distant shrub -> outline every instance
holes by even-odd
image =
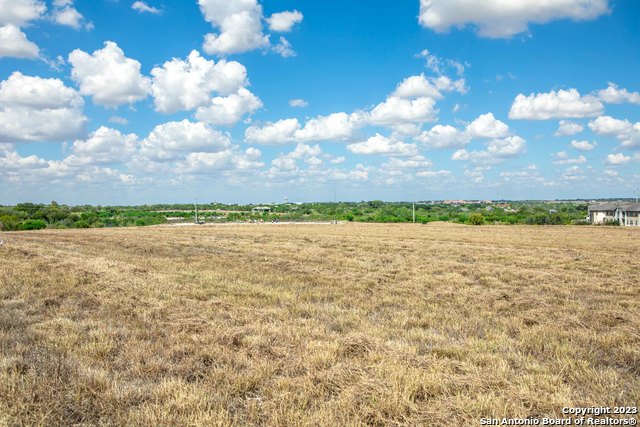
[[[74,228],[90,228],[90,223],[84,220],[78,220],[80,221],[76,221],[73,225]]]
[[[576,220],[572,222],[573,225],[577,225],[582,226],[590,225],[590,222],[586,220]]]
[[[0,231],[9,231],[18,230],[20,224],[19,219],[15,216],[7,215],[3,215],[5,216],[0,216]]]
[[[559,214],[537,214],[534,216],[530,216],[526,218],[525,223],[531,225],[562,225],[564,222],[562,218]]]
[[[39,220],[29,220],[23,221],[20,225],[20,230],[37,230],[46,228],[46,222],[43,220],[37,219]]]
[[[613,219],[615,220],[605,220],[603,224],[603,225],[608,226],[619,226],[621,225],[619,220],[617,219]]]
[[[483,214],[479,213],[473,213],[473,214],[469,216],[469,224],[474,225],[483,225],[485,222]]]
[[[548,224],[557,225],[561,225],[563,224],[563,220],[561,215],[556,213],[548,216],[548,220],[547,222]]]

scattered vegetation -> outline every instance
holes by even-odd
[[[27,230],[45,228],[91,228],[156,225],[171,222],[194,222],[194,205],[171,204],[135,206],[64,206],[52,201],[49,205],[28,203],[22,203],[15,206],[0,206],[0,230]],[[209,222],[294,221],[335,221],[390,223],[405,223],[413,221],[412,203],[396,202],[369,201],[361,202],[283,204],[267,205],[269,212],[254,211],[255,205],[228,205],[213,203],[201,205],[199,219]],[[587,203],[579,201],[571,202],[502,201],[489,204],[477,202],[462,203],[420,202],[416,204],[416,222],[425,223],[436,221],[445,221],[463,224],[476,224],[480,214],[486,224],[567,225],[583,222],[587,215]]]
[[[0,252],[0,425],[348,425],[477,426],[481,417],[562,417],[562,407],[640,406],[640,229],[609,227],[466,226],[448,223],[429,224],[247,225],[32,231],[28,233],[3,232]]]

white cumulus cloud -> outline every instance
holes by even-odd
[[[460,79],[454,80],[449,77],[445,76],[439,76],[430,80],[440,92],[458,92],[464,95],[468,90],[465,79]]]
[[[206,105],[211,102],[211,94],[215,92],[222,95],[228,95],[236,92],[248,84],[246,67],[235,61],[221,60],[217,62],[203,58],[195,49],[188,56],[186,60],[175,58],[166,62],[160,67],[154,67],[150,73],[153,77],[151,90],[154,100],[156,111],[164,113],[173,113],[183,110],[190,110]]]
[[[297,160],[301,160],[311,168],[316,169],[323,164],[323,160],[319,157],[323,156],[323,152],[319,145],[311,145],[300,143],[298,143],[294,150],[286,154],[281,154],[271,162],[274,167],[271,172],[276,172],[274,173],[297,171],[298,169]]]
[[[289,101],[289,106],[299,108],[305,108],[309,106],[309,102],[303,99],[292,99],[290,100]]]
[[[122,125],[127,125],[129,122],[129,120],[123,117],[119,116],[112,116],[107,120],[111,123],[114,123]]]
[[[245,140],[250,143],[272,145],[290,143],[295,141],[295,133],[300,130],[301,126],[296,118],[278,120],[277,122],[268,124],[262,127],[254,126],[248,127],[245,131]]]
[[[423,97],[410,100],[392,96],[381,103],[375,106],[370,114],[370,124],[392,127],[405,124],[414,123],[421,123],[435,121],[437,117],[438,111],[435,107],[435,101],[433,98]]]
[[[255,0],[239,0],[235,1],[221,0],[197,0],[206,20],[219,29],[220,33],[211,33],[206,35],[203,47],[204,51],[209,54],[227,54],[244,52],[269,46],[269,36],[264,34],[262,24],[263,14],[261,5]]]
[[[290,42],[284,37],[280,35],[279,39],[279,43],[273,46],[272,45],[272,50],[284,58],[296,56],[296,52],[294,51]]]
[[[443,75],[452,70],[459,76],[462,76],[469,65],[468,63],[464,63],[451,59],[439,57],[428,50],[425,49],[415,56],[424,58],[426,62],[425,66],[438,75]]]
[[[452,156],[452,160],[461,161],[468,161],[473,164],[478,165],[493,165],[503,163],[506,159],[515,157],[526,152],[526,141],[520,137],[515,135],[506,138],[493,140],[486,143],[486,149],[479,151],[469,151],[465,149],[458,149]]]
[[[383,168],[389,170],[401,170],[409,169],[430,168],[433,164],[430,160],[425,157],[421,155],[413,155],[413,156],[406,158],[393,157],[386,163],[382,165]]]
[[[136,1],[132,4],[131,8],[136,11],[142,13],[160,14],[162,11],[159,9],[155,7],[151,6],[146,3],[142,1]]]
[[[436,171],[423,171],[417,172],[416,176],[423,178],[441,178],[439,179],[449,178],[453,175],[452,174],[451,172],[447,170],[438,170]]]
[[[245,132],[245,140],[250,143],[270,145],[319,141],[345,141],[351,139],[357,130],[366,124],[367,115],[363,113],[355,113],[349,114],[342,112],[318,116],[308,120],[303,127],[296,118],[280,120],[274,123],[268,123],[263,126],[249,126]]]
[[[468,125],[466,129],[467,135],[472,138],[505,138],[509,133],[509,127],[503,122],[496,119],[492,113],[487,113],[481,115]]]
[[[526,141],[522,138],[516,135],[501,139],[497,139],[490,141],[487,145],[487,151],[494,156],[501,158],[506,158],[515,157],[525,152],[526,148]]]
[[[633,161],[632,157],[626,155],[622,153],[619,153],[615,154],[608,154],[604,162],[604,163],[610,165],[623,165],[631,163]]]
[[[204,174],[222,170],[230,169],[233,167],[232,162],[233,154],[232,150],[223,150],[225,151],[210,153],[202,153],[200,152],[188,154],[185,159],[177,163],[175,170],[179,173],[188,174]]]
[[[71,147],[75,155],[74,159],[79,163],[84,164],[105,164],[123,162],[127,161],[136,152],[138,141],[137,135],[133,134],[123,134],[117,130],[102,126],[94,132],[90,134],[86,140],[76,140]]]
[[[218,152],[228,149],[231,145],[231,141],[230,136],[213,129],[204,123],[200,122],[192,122],[188,120],[184,120],[180,122],[170,122],[156,126],[150,133],[141,143],[141,147],[140,154],[146,158],[156,161],[161,161],[174,160],[184,153],[193,152]]]
[[[375,135],[362,142],[355,143],[347,145],[347,149],[353,153],[369,155],[374,154],[381,154],[397,156],[412,156],[417,154],[417,147],[413,144],[409,144],[399,141],[393,141],[383,135],[375,134]]]
[[[586,157],[582,155],[579,156],[575,158],[571,158],[564,152],[560,152],[554,156],[558,159],[554,161],[553,160],[553,164],[563,165],[574,164],[579,164],[586,163],[587,161]]]
[[[516,34],[528,31],[529,23],[541,24],[560,19],[570,19],[576,21],[591,20],[609,12],[608,0],[564,0],[552,1],[524,0],[421,0],[419,19],[420,24],[437,32],[445,32],[452,28],[461,28],[468,25],[474,26],[477,30],[478,35],[483,37],[498,38],[510,37]]]
[[[593,141],[594,142],[590,142],[586,140],[578,141],[580,140],[572,140],[570,144],[571,147],[577,150],[582,151],[590,151],[594,149],[597,145],[597,142]]]
[[[297,169],[297,164],[295,159],[288,157],[284,156],[280,156],[272,160],[272,165],[278,169],[284,171],[291,171]]]
[[[598,94],[599,99],[606,103],[615,104],[626,103],[640,104],[640,93],[636,92],[630,92],[626,89],[620,88],[614,83],[609,82],[607,88],[599,91]]]
[[[406,78],[400,83],[398,85],[392,96],[403,98],[414,98],[427,97],[436,99],[440,99],[443,97],[439,90],[426,78],[424,74],[412,76]]]
[[[438,149],[455,148],[462,147],[468,144],[470,141],[468,137],[465,133],[450,125],[436,125],[429,130],[423,132],[415,138],[415,140],[424,144],[429,148]]]
[[[437,149],[455,148],[464,147],[474,139],[480,138],[489,139],[498,139],[507,137],[510,133],[509,126],[494,117],[493,113],[487,113],[479,116],[466,126],[464,130],[458,129],[450,125],[435,125],[432,129],[423,132],[414,139],[430,148]]]
[[[587,124],[591,130],[601,135],[616,136],[628,133],[633,130],[633,124],[627,120],[616,119],[610,116],[601,116]]]
[[[130,104],[145,98],[149,92],[151,86],[150,79],[140,73],[141,64],[136,60],[126,57],[116,43],[107,40],[103,49],[97,50],[90,54],[78,49],[71,52],[68,59],[72,66],[71,77],[79,86],[81,95],[91,96],[94,103],[111,107],[126,104]]]
[[[242,170],[247,170],[256,169],[264,166],[264,164],[256,158],[257,152],[248,150],[243,152],[230,148],[225,150],[217,152],[197,152],[188,154],[185,158],[176,163],[174,171],[181,174],[190,175],[203,175],[217,173],[221,171]]]
[[[71,27],[75,29],[79,29],[82,27],[84,19],[83,15],[76,9],[72,6],[73,2],[66,2],[62,3],[57,3],[63,6],[55,8],[52,15],[53,19],[57,24]],[[91,28],[91,25],[88,26]]]
[[[558,118],[580,118],[597,116],[602,113],[604,106],[598,99],[592,96],[581,96],[579,92],[575,89],[561,90],[544,93],[531,94],[528,96],[521,94],[517,95],[511,107],[509,114],[509,119],[544,120]]]
[[[0,24],[12,24],[18,26],[22,26],[30,21],[38,19],[42,17],[46,11],[46,6],[43,0],[0,0]]]
[[[554,135],[558,137],[565,136],[574,135],[583,131],[584,130],[584,126],[578,123],[566,120],[560,120],[558,129]]]
[[[40,0],[0,0],[0,57],[33,58],[39,58],[39,49],[37,45],[27,39],[26,34],[19,28],[27,24],[31,21],[39,19],[43,16],[46,11],[46,6],[44,2]]]
[[[268,24],[271,31],[280,32],[290,32],[294,25],[295,25],[303,21],[303,14],[296,10],[291,11],[285,11],[273,14],[268,18],[266,20]]]
[[[0,57],[31,58],[37,58],[39,55],[39,49],[36,44],[28,40],[25,34],[20,29],[20,28],[12,24],[8,24],[0,27]]]
[[[195,117],[199,120],[215,125],[219,125],[232,126],[242,119],[244,115],[252,113],[263,106],[262,101],[247,89],[242,86],[237,92],[224,97],[216,97],[212,99],[208,105],[199,107],[196,112]]]
[[[594,120],[590,121],[588,125],[591,130],[599,135],[612,136],[618,139],[621,143],[621,148],[630,149],[636,149],[640,148],[640,121],[634,124],[627,120],[616,119],[610,116],[600,116]]]
[[[84,100],[74,89],[65,86],[61,80],[27,76],[15,71],[9,78],[0,83],[0,141],[10,142],[27,141],[61,141],[66,139],[77,138],[83,134],[87,119],[83,114]]]
[[[66,87],[62,81],[58,79],[47,79],[38,77],[26,76],[19,72],[14,72],[8,79],[0,82],[0,104],[6,107],[23,107],[37,109],[53,109],[62,107],[69,108],[82,108],[83,104],[82,98],[78,94],[73,88]]]
[[[321,116],[308,120],[303,128],[295,132],[295,139],[302,142],[319,141],[343,141],[352,138],[355,132],[364,125],[365,115],[358,113],[346,114],[348,113],[340,112],[325,116]]]

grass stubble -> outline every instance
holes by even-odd
[[[258,425],[281,426],[344,425],[478,425],[481,417],[561,417],[562,406],[640,406],[640,229],[593,227],[460,226],[436,223],[428,225],[249,225],[40,231],[2,234],[6,244],[0,246],[0,425]]]

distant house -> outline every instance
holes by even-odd
[[[252,212],[256,213],[260,213],[271,212],[271,207],[265,206],[257,206],[252,209]]]
[[[640,226],[640,203],[601,203],[603,204],[589,205],[588,210],[588,219],[591,224],[602,224],[608,221],[619,221],[620,225],[629,226]]]

